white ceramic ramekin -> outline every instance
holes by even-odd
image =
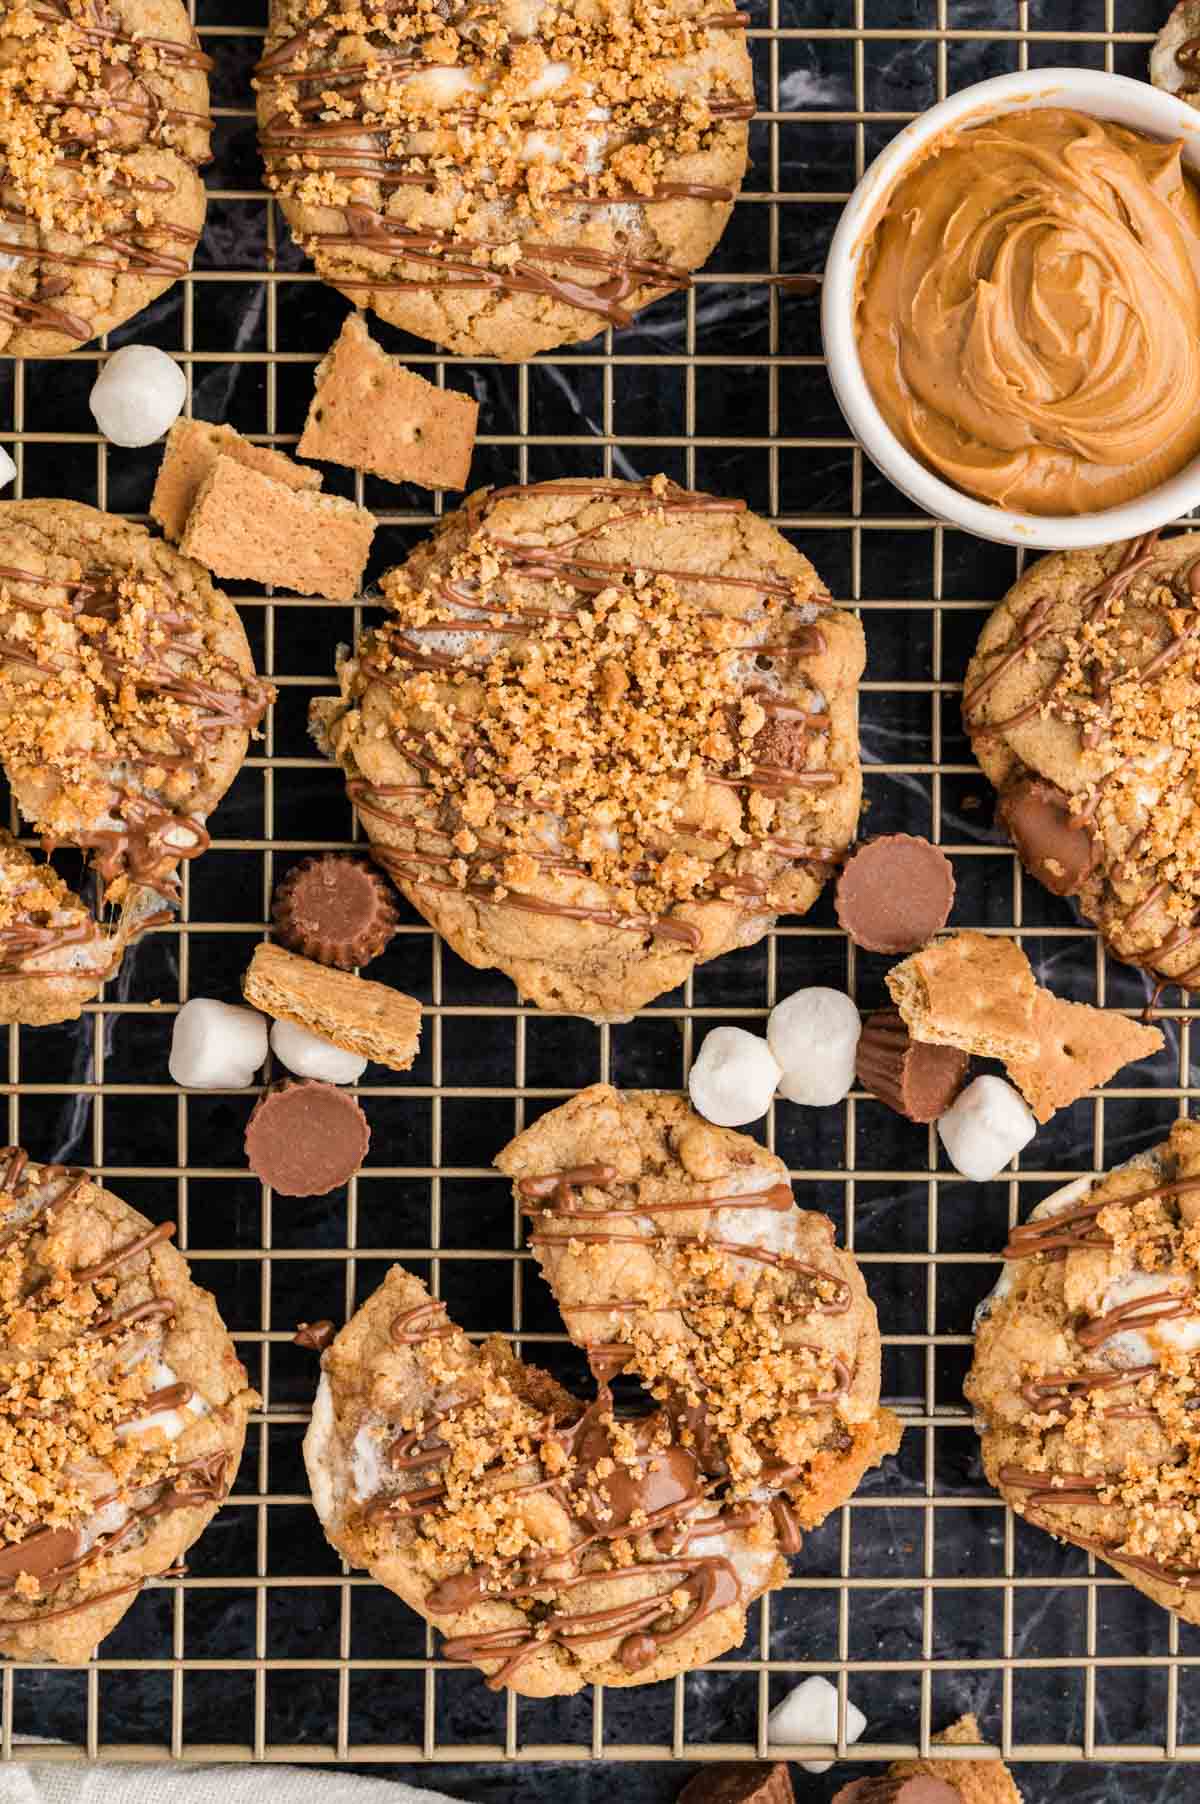
[[[1200,458],[1195,459],[1171,480],[1128,504],[1085,515],[1043,516],[1017,512],[971,498],[939,478],[898,441],[878,409],[864,375],[857,347],[854,313],[859,262],[884,202],[915,154],[948,129],[1031,107],[1063,106],[1129,127],[1163,140],[1182,139],[1184,162],[1200,177],[1200,111],[1146,82],[1079,68],[1053,68],[999,76],[972,86],[933,107],[907,126],[871,165],[849,200],[834,235],[825,267],[822,304],[823,339],[832,387],[853,434],[892,484],[932,515],[986,539],[1033,548],[1074,549],[1129,539],[1173,521],[1200,505]]]

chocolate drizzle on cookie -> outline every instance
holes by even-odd
[[[384,580],[393,618],[366,636],[346,677],[351,702],[378,688],[396,695],[390,739],[406,765],[403,782],[371,780],[346,751],[350,796],[372,830],[374,857],[402,888],[456,892],[473,902],[617,929],[699,950],[704,934],[687,906],[722,900],[759,917],[779,909],[772,892],[793,865],[828,866],[836,850],[796,838],[803,793],[835,785],[840,775],[820,762],[833,730],[825,699],[811,691],[812,706],[777,694],[769,672],[824,650],[820,625],[797,616],[797,585],[774,574],[689,570],[671,562],[629,564],[604,555],[604,536],[622,525],[742,513],[743,504],[692,493],[658,478],[634,485],[595,481],[502,489],[468,503],[466,549],[451,561],[426,561],[416,581],[403,569]],[[507,530],[495,511],[506,501],[542,493],[575,502],[576,513],[534,537]],[[703,785],[736,797],[721,833],[676,824]],[[712,609],[713,592],[733,589],[752,597],[743,618]],[[526,710],[536,701],[546,742],[541,754],[524,748]],[[594,898],[568,885],[593,884],[603,893]],[[548,837],[538,820],[559,823]]]
[[[175,1231],[166,1223],[135,1235],[97,1261],[67,1270],[55,1259],[42,1276],[46,1236],[88,1182],[87,1174],[64,1166],[33,1166],[19,1147],[0,1152],[0,1256],[9,1268],[0,1323],[0,1344],[21,1357],[9,1363],[10,1380],[0,1406],[0,1635],[62,1619],[141,1587],[145,1579],[84,1592],[66,1606],[53,1603],[58,1589],[110,1555],[142,1543],[154,1519],[166,1513],[220,1502],[228,1489],[230,1454],[220,1447],[181,1460],[157,1433],[130,1440],[140,1421],[153,1428],[155,1413],[185,1409],[196,1395],[188,1383],[155,1381],[162,1325],[176,1313],[175,1300],[159,1295],[114,1311],[118,1273],[154,1285],[151,1251]],[[21,1614],[8,1613],[10,1598],[28,1607]],[[97,1492],[94,1485],[109,1477],[110,1489]],[[26,1468],[37,1474],[37,1484],[26,1483]]]
[[[634,309],[662,293],[689,286],[689,270],[625,248],[632,232],[623,223],[609,248],[585,239],[587,220],[598,212],[637,208],[639,237],[644,207],[691,200],[728,205],[732,187],[665,174],[670,159],[702,154],[727,127],[754,117],[753,99],[725,88],[707,94],[677,80],[681,66],[702,58],[712,33],[742,30],[746,15],[736,11],[689,17],[682,7],[647,1],[605,14],[602,23],[551,13],[536,19],[531,37],[512,36],[498,12],[486,19],[467,10],[415,0],[366,12],[358,19],[327,6],[262,57],[255,83],[267,96],[261,143],[270,187],[305,210],[340,213],[338,224],[301,226],[303,241],[339,288],[352,293],[484,291],[535,296],[584,311],[615,327],[629,324]],[[451,198],[453,226],[434,225],[394,204],[405,190],[428,191],[438,204]],[[353,31],[353,52],[344,60],[339,41]]]
[[[724,1239],[705,1232],[692,1235],[629,1233],[608,1233],[603,1226],[612,1219],[653,1218],[656,1214],[750,1208],[786,1211],[795,1205],[790,1185],[781,1182],[758,1192],[728,1196],[697,1197],[658,1202],[638,1199],[628,1207],[588,1209],[578,1207],[578,1186],[585,1185],[604,1190],[616,1180],[616,1171],[609,1166],[592,1166],[521,1180],[516,1187],[522,1209],[535,1215],[566,1216],[581,1220],[595,1218],[600,1226],[592,1230],[573,1227],[560,1234],[537,1230],[530,1235],[531,1247],[557,1244],[570,1246],[651,1245],[665,1254],[692,1247],[709,1249],[815,1281],[816,1299],[811,1306],[815,1313],[833,1315],[846,1314],[851,1304],[850,1288],[843,1280],[830,1277],[810,1262],[748,1242]],[[845,1393],[844,1366],[832,1391],[821,1395],[820,1402],[835,1401]],[[602,1312],[611,1305],[602,1300],[585,1307]]]
[[[202,853],[211,841],[202,820],[181,810],[174,798],[186,795],[227,733],[251,731],[261,719],[274,692],[211,644],[212,630],[201,609],[190,609],[164,569],[102,566],[71,577],[72,559],[47,554],[61,568],[53,574],[16,566],[0,568],[0,753],[23,801],[27,800],[22,778],[28,778],[45,849],[66,844],[88,851],[113,900],[123,899],[132,887],[153,890],[169,902],[178,898],[177,865]],[[64,739],[63,724],[77,714],[84,739],[90,733],[96,750],[85,752]],[[38,542],[37,524],[17,518],[13,528]]]
[[[483,1601],[517,1604],[525,1620],[448,1636],[442,1652],[449,1661],[494,1664],[487,1683],[495,1689],[510,1682],[521,1666],[547,1644],[570,1650],[614,1639],[619,1663],[630,1673],[646,1670],[667,1649],[720,1609],[745,1607],[746,1582],[726,1537],[755,1529],[766,1537],[750,1544],[767,1557],[773,1545],[792,1552],[800,1546],[799,1515],[785,1493],[803,1475],[807,1461],[760,1455],[756,1482],[734,1481],[725,1432],[705,1404],[661,1388],[641,1360],[635,1336],[626,1342],[582,1343],[601,1385],[594,1401],[571,1419],[525,1405],[506,1442],[499,1428],[510,1402],[484,1398],[482,1441],[463,1428],[465,1400],[422,1411],[383,1447],[382,1463],[410,1483],[404,1489],[380,1489],[363,1505],[364,1520],[375,1527],[428,1537],[467,1506],[451,1485],[466,1467],[453,1465],[465,1431],[467,1462],[488,1495],[510,1511],[517,1499],[545,1496],[563,1510],[576,1531],[569,1545],[531,1543],[518,1553],[482,1555],[428,1589],[424,1605],[435,1616],[458,1614]],[[534,1232],[532,1244],[568,1238],[580,1249],[610,1241],[651,1246],[658,1258],[686,1262],[692,1248],[768,1263],[789,1281],[772,1295],[771,1313],[790,1319],[846,1311],[850,1289],[841,1278],[754,1245],[706,1237],[604,1234],[605,1220],[734,1209],[762,1209],[774,1216],[793,1207],[790,1186],[780,1181],[755,1192],[646,1201],[638,1194],[619,1201],[615,1167],[597,1162],[521,1179],[516,1188],[519,1205],[536,1216],[599,1223],[562,1236]],[[849,1392],[853,1377],[846,1361],[812,1344],[788,1342],[785,1350],[813,1381],[805,1398],[796,1375],[778,1403],[787,1416],[834,1410]],[[391,1317],[388,1336],[395,1346],[424,1347],[432,1337],[458,1337],[438,1299],[425,1297]],[[615,1409],[610,1380],[627,1367],[640,1372],[662,1404],[641,1417],[623,1419]],[[616,1602],[573,1608],[573,1595],[598,1585],[616,1588]],[[598,1300],[588,1310],[641,1310],[642,1305]],[[724,1267],[723,1285],[734,1281],[735,1264]],[[645,1596],[647,1576],[665,1583]],[[718,1297],[701,1288],[696,1306]],[[451,1364],[440,1381],[455,1389]]]
[[[66,297],[75,294],[74,269],[172,279],[187,273],[199,233],[159,215],[157,203],[176,194],[176,184],[165,175],[147,175],[136,158],[149,149],[194,168],[209,160],[210,114],[172,104],[163,94],[177,72],[207,73],[212,64],[192,41],[126,32],[107,0],[40,0],[11,8],[0,30],[8,47],[0,105],[0,164],[6,196],[0,211],[0,253],[16,265],[16,278],[0,292],[0,320],[56,332],[84,344],[97,329]]]
[[[110,970],[119,952],[119,940],[110,938],[49,865],[39,865],[9,836],[0,831],[0,983],[35,979],[67,986],[82,981],[95,989]]]
[[[1029,1413],[1021,1420],[1007,1406],[995,1420],[989,1403],[983,1436],[1001,1444],[994,1477],[1003,1490],[1018,1495],[1015,1506],[1038,1525],[1147,1578],[1186,1588],[1200,1575],[1200,1548],[1194,1532],[1195,1500],[1200,1493],[1200,1435],[1196,1429],[1195,1358],[1200,1311],[1196,1287],[1200,1180],[1196,1175],[1200,1133],[1192,1122],[1180,1121],[1155,1155],[1148,1185],[1123,1173],[1099,1180],[1087,1200],[1036,1217],[1012,1232],[1004,1257],[1030,1264],[1016,1277],[1021,1293],[993,1307],[1008,1314],[999,1332],[1006,1335],[1031,1296],[1041,1328],[1037,1346],[1055,1346],[1053,1370],[1031,1359],[1012,1388]],[[1105,1510],[1104,1534],[1080,1532],[1071,1511]],[[967,1391],[977,1406],[986,1395],[978,1384],[990,1356],[982,1345]],[[1062,1278],[1052,1273],[1067,1258],[1074,1262]]]
[[[1196,750],[1185,737],[1194,706],[1183,694],[1168,696],[1157,689],[1185,657],[1194,681],[1200,636],[1200,556],[1172,557],[1172,544],[1153,532],[1122,547],[1115,566],[1071,605],[1063,625],[1063,601],[1050,592],[1036,597],[979,679],[964,693],[962,714],[974,742],[990,742],[1040,718],[1075,724],[1082,754],[1103,755],[1104,769],[1080,771],[1080,794],[1072,796],[1019,761],[1001,794],[998,812],[1026,866],[1054,893],[1110,902],[1118,893],[1122,903],[1109,928],[1121,956],[1161,975],[1164,964],[1200,938],[1200,882],[1193,881],[1194,855],[1178,806],[1196,782]],[[997,685],[1051,637],[1055,644],[1054,668],[1023,706],[1005,718],[991,718],[987,704]],[[1128,618],[1132,609],[1157,610],[1169,633],[1149,657],[1129,648],[1142,634]],[[1132,937],[1155,910],[1176,917],[1159,943],[1140,947]],[[1200,957],[1162,981],[1190,987],[1200,982]],[[1160,757],[1175,755],[1175,775],[1154,776]],[[1105,821],[1118,823],[1120,849],[1107,844]],[[1131,837],[1125,824],[1146,817]],[[1148,801],[1138,787],[1148,783],[1155,792]],[[1134,879],[1140,892],[1127,901]]]
[[[729,1555],[706,1550],[706,1541],[750,1526],[763,1517],[763,1505],[727,1502],[714,1513],[705,1509],[723,1481],[705,1477],[696,1453],[677,1443],[668,1413],[662,1411],[629,1423],[617,1419],[607,1387],[570,1426],[543,1425],[538,1442],[540,1458],[551,1441],[560,1450],[561,1474],[516,1488],[518,1492],[544,1491],[554,1498],[584,1532],[569,1550],[529,1551],[502,1571],[486,1562],[434,1585],[425,1602],[434,1615],[459,1613],[482,1599],[531,1606],[530,1622],[446,1637],[441,1652],[449,1661],[471,1663],[500,1661],[486,1682],[495,1690],[508,1682],[522,1663],[549,1643],[569,1649],[620,1636],[616,1659],[631,1673],[646,1669],[664,1649],[696,1628],[713,1612],[743,1603],[743,1587]],[[592,1609],[570,1609],[571,1593],[598,1584],[631,1583],[640,1591],[648,1574],[673,1580],[667,1589]],[[439,1509],[445,1494],[438,1485],[379,1501],[381,1517]],[[394,1465],[427,1464],[443,1457],[435,1445],[392,1460]],[[594,1558],[618,1541],[633,1557],[617,1565]],[[639,1557],[633,1549],[649,1540],[651,1550]]]
[[[1200,1178],[1178,1177],[1127,1196],[1105,1197],[1098,1201],[1046,1212],[1013,1229],[1002,1254],[1007,1259],[1020,1259],[1038,1255],[1060,1260],[1079,1248],[1111,1245],[1110,1239],[1095,1219],[1106,1208],[1117,1205],[1123,1208],[1150,1200],[1174,1198],[1200,1190]]]

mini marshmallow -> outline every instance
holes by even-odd
[[[91,392],[90,407],[100,431],[110,442],[123,447],[147,446],[162,437],[183,410],[187,389],[185,374],[176,361],[156,347],[131,344],[116,351],[102,369]]]
[[[856,1052],[863,1024],[857,1008],[847,995],[831,988],[811,987],[793,993],[771,1011],[767,1023],[767,1041],[784,1073],[778,1091],[786,1100],[808,1106],[828,1106],[843,1100],[854,1084]]]
[[[689,1095],[696,1111],[717,1126],[740,1127],[765,1115],[781,1075],[780,1068],[765,1040],[738,1027],[718,1027],[707,1034],[689,1075]]]
[[[0,489],[8,487],[15,479],[17,472],[16,464],[6,449],[0,446]]]
[[[1034,1136],[1038,1126],[1034,1116],[1015,1089],[997,1076],[980,1076],[967,1086],[937,1123],[938,1132],[950,1161],[957,1171],[970,1180],[982,1182],[996,1177]]]
[[[838,1726],[838,1691],[824,1676],[814,1675],[807,1678],[787,1695],[769,1714],[767,1721],[767,1741],[769,1746],[827,1744],[836,1746]],[[845,1716],[845,1740],[848,1745],[859,1740],[868,1720],[847,1696]],[[832,1760],[799,1762],[805,1771],[816,1774],[826,1772],[833,1764]]]
[[[201,1089],[239,1089],[248,1086],[267,1058],[268,1042],[266,1020],[258,1011],[205,998],[196,998],[185,1003],[176,1017],[173,1030],[169,1069],[172,1080],[181,1087]]]
[[[342,1048],[287,1020],[276,1019],[270,1031],[270,1046],[281,1063],[295,1075],[320,1080],[336,1085],[352,1084],[359,1081],[369,1061],[360,1055]]]

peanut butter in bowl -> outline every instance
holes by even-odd
[[[862,370],[874,401],[897,439],[936,476],[972,497],[1030,515],[1083,515],[1128,503],[1165,483],[1200,453],[1200,189],[1184,166],[1181,142],[1164,142],[1064,106],[1023,110],[942,133],[897,180],[870,228],[855,293],[855,329]]]

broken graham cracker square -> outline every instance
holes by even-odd
[[[200,488],[180,544],[181,552],[199,561],[220,577],[257,581],[332,600],[351,600],[357,596],[376,526],[373,514],[342,498],[293,489],[222,454]]]
[[[1038,988],[1032,1021],[1039,1045],[1034,1060],[1008,1060],[1006,1068],[1040,1122],[1047,1122],[1055,1113],[1107,1081],[1128,1062],[1154,1055],[1164,1045],[1163,1036],[1157,1028],[1144,1026],[1120,1014],[1060,999],[1044,988]]]
[[[349,315],[338,339],[315,372],[316,388],[299,446],[300,454],[337,463],[395,482],[411,481],[428,488],[466,489],[480,411],[476,401],[453,390],[442,390],[402,366],[373,340],[360,312]]]
[[[934,942],[892,968],[885,977],[889,992],[913,1038],[930,1044],[954,1046],[971,1053],[1011,1062],[1030,1062],[1037,1058],[1039,1044],[1033,1018],[1038,986],[1026,955],[1009,939],[965,931]]]
[[[198,420],[180,418],[170,430],[149,511],[168,539],[178,544],[200,490],[220,455],[297,490],[319,490],[324,482],[321,472],[298,465],[281,452],[249,442],[231,427]]]
[[[420,1045],[421,1003],[384,984],[316,963],[275,944],[259,944],[241,983],[246,1000],[274,1018],[288,1021],[341,1048],[398,1071],[410,1069]]]

